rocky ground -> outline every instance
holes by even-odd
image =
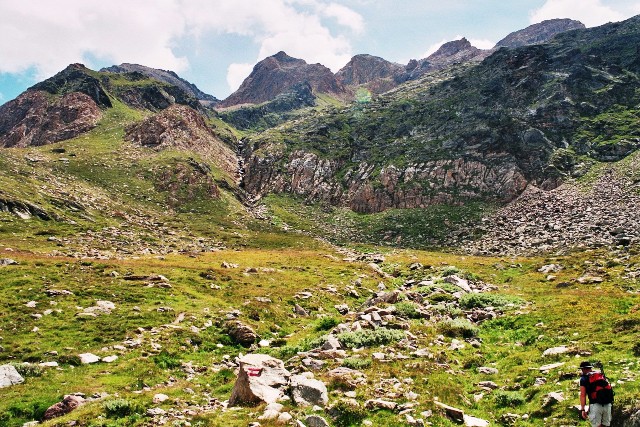
[[[484,218],[480,231],[486,234],[479,240],[462,244],[463,249],[471,253],[483,255],[495,254],[514,255],[528,255],[546,252],[558,252],[563,253],[569,250],[611,246],[628,246],[640,240],[640,218],[638,214],[640,207],[640,182],[628,176],[622,176],[610,168],[603,174],[588,188],[583,184],[568,182],[553,190],[546,192],[530,185],[520,197],[491,216]]]

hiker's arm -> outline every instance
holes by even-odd
[[[585,411],[586,403],[586,387],[582,386],[580,386],[580,402],[581,416],[585,419],[587,419],[587,412]]]

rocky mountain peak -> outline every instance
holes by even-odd
[[[64,95],[76,92],[82,93],[90,97],[96,104],[102,108],[110,108],[112,105],[110,99],[103,89],[99,80],[91,74],[91,71],[82,64],[75,63],[70,65],[52,77],[37,84],[28,89],[30,91],[44,91],[54,95]]]
[[[272,58],[279,62],[286,63],[291,63],[300,62],[300,61],[304,62],[303,60],[291,57],[287,53],[283,51],[279,51],[279,52],[272,56],[271,58]]]
[[[448,57],[456,55],[462,52],[473,51],[479,51],[479,49],[473,47],[471,43],[464,37],[459,40],[450,41],[443,44],[437,51],[430,55],[427,59],[439,58],[444,57]]]
[[[558,34],[575,29],[582,29],[586,28],[584,24],[579,21],[568,19],[550,19],[529,26],[521,30],[513,32],[496,44],[495,48],[504,47],[514,48],[527,45],[543,43],[549,40]]]
[[[158,69],[153,68],[137,64],[123,63],[119,65],[115,65],[101,69],[100,72],[119,73],[117,74],[130,73],[139,73],[145,76],[177,87],[189,95],[193,96],[203,104],[208,105],[216,105],[220,100],[213,96],[202,91],[195,85],[178,76],[174,71]]]
[[[330,93],[336,95],[341,95],[345,93],[345,89],[338,81],[330,69],[320,64],[309,64],[304,60],[291,57],[282,51],[274,55],[266,58],[255,65],[250,75],[246,78],[237,91],[232,94],[219,105],[223,107],[229,107],[242,104],[257,104],[273,100],[279,95],[288,92],[295,86],[301,83],[308,82],[315,93]]]
[[[485,58],[489,52],[475,47],[465,38],[444,43],[436,52],[423,59],[417,61],[412,59],[405,68],[405,72],[398,76],[399,81],[413,80],[425,74],[443,69],[455,64],[463,63],[474,60],[479,61]]]
[[[361,85],[370,83],[392,77],[398,73],[404,68],[401,65],[390,62],[382,58],[375,56],[363,54],[355,56],[340,70],[335,75],[341,83],[348,86],[353,85]]]

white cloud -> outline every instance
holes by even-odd
[[[244,80],[245,78],[249,76],[253,68],[252,64],[233,63],[229,65],[227,75],[227,81],[229,88],[233,91],[237,90]]]
[[[143,0],[132,2],[116,1],[86,0],[79,2],[72,0],[63,0],[52,2],[47,0],[15,1],[10,0],[0,2],[0,33],[4,35],[0,40],[0,72],[20,72],[34,66],[40,77],[48,76],[74,62],[84,62],[93,57],[115,62],[139,62],[151,66],[162,66],[180,71],[186,66],[186,60],[175,55],[171,50],[171,40],[184,32],[185,21],[179,17],[179,5],[164,1],[160,8],[155,0]]]
[[[343,26],[348,27],[359,33],[363,32],[365,27],[364,20],[362,16],[351,9],[336,3],[327,4],[322,10],[323,15],[328,17],[335,18],[338,23]]]
[[[587,27],[591,27],[604,24],[605,23],[619,21],[625,19],[625,14],[620,10],[604,4],[602,0],[547,0],[542,7],[533,11],[530,15],[530,23],[537,23],[547,19],[560,18],[569,18],[578,20],[585,24]]]
[[[496,43],[497,42],[486,39],[469,39],[470,43],[475,47],[481,49],[490,49],[494,47]]]
[[[256,61],[281,50],[311,62],[320,62],[336,70],[345,64],[351,56],[351,44],[342,32],[361,32],[364,28],[364,18],[351,9],[328,0],[139,0],[133,2],[126,0],[58,0],[54,2],[47,0],[0,0],[0,35],[0,72],[18,73],[33,67],[37,70],[38,78],[49,76],[74,62],[83,62],[90,66],[97,61],[111,63],[132,62],[181,72],[189,67],[188,59],[177,54],[176,44],[192,37],[205,39],[208,34],[234,34],[250,37],[259,48],[260,54]],[[248,64],[234,64],[229,70],[228,82],[237,82],[237,77],[248,69]],[[335,34],[326,26],[330,21],[338,25],[332,27]]]

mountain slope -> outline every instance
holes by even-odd
[[[272,191],[298,194],[309,200],[349,207],[360,212],[375,212],[390,208],[422,207],[438,203],[458,203],[473,200],[507,202],[520,194],[529,183],[551,188],[556,187],[564,175],[578,172],[585,162],[619,160],[639,147],[638,129],[631,124],[638,118],[639,60],[635,48],[640,40],[639,17],[624,22],[560,34],[551,43],[497,51],[478,65],[445,70],[399,88],[365,105],[357,105],[321,115],[254,137],[247,147],[256,147],[254,151],[245,153],[247,169],[244,185],[249,191],[264,195]]]

